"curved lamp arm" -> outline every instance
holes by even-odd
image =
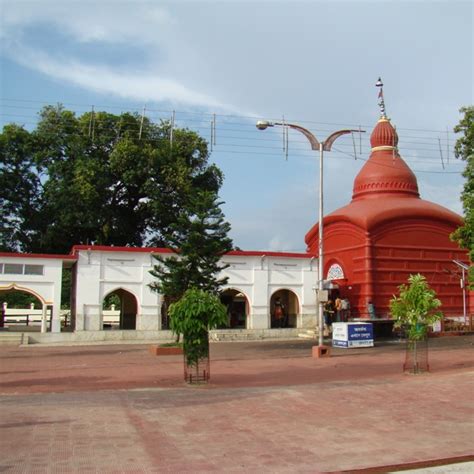
[[[323,142],[323,150],[326,151],[331,151],[331,148],[336,139],[343,135],[355,132],[365,132],[365,130],[356,130],[346,129],[344,130],[340,130],[333,133]]]

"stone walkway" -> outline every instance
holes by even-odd
[[[430,351],[431,373],[415,376],[401,373],[404,351],[400,344],[387,344],[372,349],[334,350],[331,359],[311,359],[311,343],[299,341],[248,343],[219,343],[212,346],[211,385],[198,387],[185,386],[182,381],[182,360],[180,356],[152,357],[145,346],[107,346],[0,348],[0,397],[1,415],[0,472],[17,473],[143,473],[241,472],[252,473],[388,472],[409,468],[444,465],[444,472],[470,472],[473,466],[474,438],[474,340],[473,336],[433,341]],[[451,464],[462,460],[469,464]]]

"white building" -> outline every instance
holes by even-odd
[[[43,255],[0,253],[0,301],[2,290],[18,290],[30,293],[38,298],[44,309],[42,334],[29,335],[33,341],[132,339],[166,339],[171,337],[167,320],[167,297],[151,290],[149,286],[155,279],[149,272],[157,262],[152,255],[166,256],[172,254],[168,249],[94,246],[79,245],[74,247],[70,255]],[[317,259],[306,253],[290,253],[243,251],[232,251],[221,259],[229,267],[222,274],[228,277],[228,283],[222,290],[221,299],[228,309],[229,318],[228,327],[213,332],[214,339],[231,338],[239,333],[248,338],[279,337],[294,336],[301,328],[314,328],[316,324],[316,313],[315,288],[318,280],[318,270]],[[61,333],[60,302],[62,269],[73,266],[73,282],[71,292],[71,327]],[[104,319],[104,299],[115,293],[120,301],[120,313],[114,325]],[[274,315],[275,302],[278,297],[284,308],[284,320],[276,321]],[[46,309],[52,307],[50,324],[46,325]]]

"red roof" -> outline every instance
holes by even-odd
[[[447,208],[419,198],[417,180],[415,174],[400,156],[397,149],[398,135],[388,119],[382,118],[378,122],[371,135],[372,152],[369,158],[356,177],[354,183],[352,201],[347,205],[331,213],[324,218],[325,225],[339,221],[351,222],[368,232],[383,223],[403,219],[426,219],[439,222],[443,222],[455,227],[459,226],[462,222],[461,217]],[[305,240],[307,244],[318,238],[318,231],[319,223],[316,223],[306,235]]]
[[[78,259],[73,255],[49,254],[22,253],[14,252],[0,252],[0,257],[28,258],[33,258],[56,259],[74,261]]]
[[[166,248],[148,247],[123,247],[113,246],[91,245],[75,245],[72,250],[73,254],[81,250],[116,252],[126,252],[135,253],[139,252],[144,253],[174,253],[171,249]],[[233,256],[262,256],[277,257],[300,258],[310,258],[314,255],[307,253],[279,252],[271,251],[251,251],[235,250],[227,253],[224,255]]]

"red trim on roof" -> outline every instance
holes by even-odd
[[[143,253],[175,253],[170,249],[166,248],[150,247],[136,247],[116,246],[94,245],[74,245],[71,252],[74,255],[77,251],[84,250],[98,251],[115,252]]]
[[[22,253],[11,252],[0,252],[0,257],[24,258],[36,258],[41,259],[39,258],[50,259],[58,259],[71,261],[75,261],[78,259],[73,255],[49,254]]]
[[[84,250],[114,252],[123,252],[134,253],[138,252],[143,253],[175,253],[170,249],[166,248],[148,247],[124,247],[114,246],[92,245],[75,245],[72,250],[73,255],[76,251]],[[262,256],[277,257],[300,258],[310,258],[314,256],[313,254],[307,253],[278,252],[272,251],[251,251],[235,250],[227,253],[224,255],[233,256]]]
[[[231,256],[257,256],[264,257],[262,256],[273,257],[278,257],[299,258],[311,258],[315,255],[308,253],[298,253],[286,252],[264,251],[251,251],[233,250],[224,255]]]
[[[92,245],[75,245],[72,249],[70,255],[50,254],[16,253],[0,252],[0,257],[40,258],[59,259],[73,261],[77,260],[76,256],[78,251],[88,250],[93,251],[116,252],[139,253],[156,253],[169,254],[174,253],[171,249],[156,247],[136,247],[114,246]],[[224,254],[230,256],[254,256],[265,257],[296,258],[311,258],[316,256],[309,253],[282,252],[268,251],[253,251],[234,250]]]

